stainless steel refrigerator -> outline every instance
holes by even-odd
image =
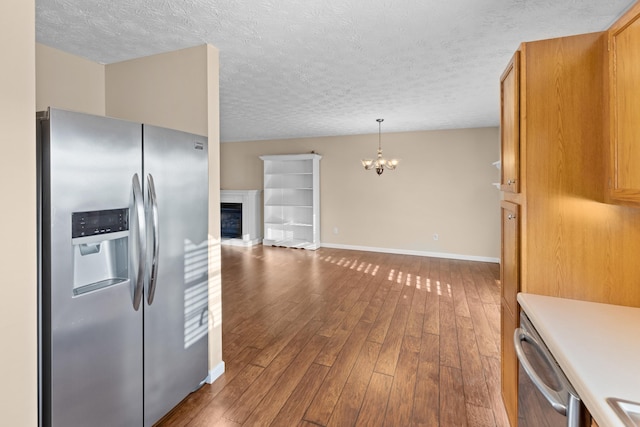
[[[208,267],[207,259],[208,215],[208,176],[207,141],[205,137],[117,119],[89,115],[50,108],[38,118],[39,201],[40,415],[41,424],[47,426],[151,426],[205,381],[208,370]]]

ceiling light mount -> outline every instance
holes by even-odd
[[[397,166],[400,160],[396,159],[387,160],[382,156],[381,139],[381,123],[385,120],[380,118],[375,121],[377,121],[379,126],[379,141],[377,155],[376,159],[362,159],[361,162],[365,170],[369,170],[374,169],[379,176],[384,172],[384,169],[394,170]]]

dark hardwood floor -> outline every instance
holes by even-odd
[[[206,385],[188,397],[158,425],[165,426],[464,426],[509,426],[500,396],[499,308],[500,297],[498,264],[322,248],[314,251],[257,246],[253,248],[222,246],[223,357],[227,370],[213,385]]]

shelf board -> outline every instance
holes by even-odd
[[[313,189],[314,188],[308,187],[285,187],[281,186],[277,187],[273,187],[265,186],[264,190],[266,191],[271,190],[299,190],[312,191]]]
[[[265,207],[292,207],[309,208],[313,208],[313,205],[306,205],[286,204],[265,204]]]
[[[293,226],[294,227],[313,227],[313,224],[309,223],[292,222],[274,221],[266,221],[264,222],[266,226],[276,226],[280,228]]]
[[[302,175],[311,175],[314,173],[310,172],[286,172],[270,173],[268,172],[263,174],[265,177],[274,176],[283,176]]]

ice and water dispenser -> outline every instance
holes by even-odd
[[[129,280],[128,270],[129,266],[128,258],[129,246],[129,208],[96,211],[76,212],[72,213],[73,276],[73,294],[76,296],[107,287]]]

